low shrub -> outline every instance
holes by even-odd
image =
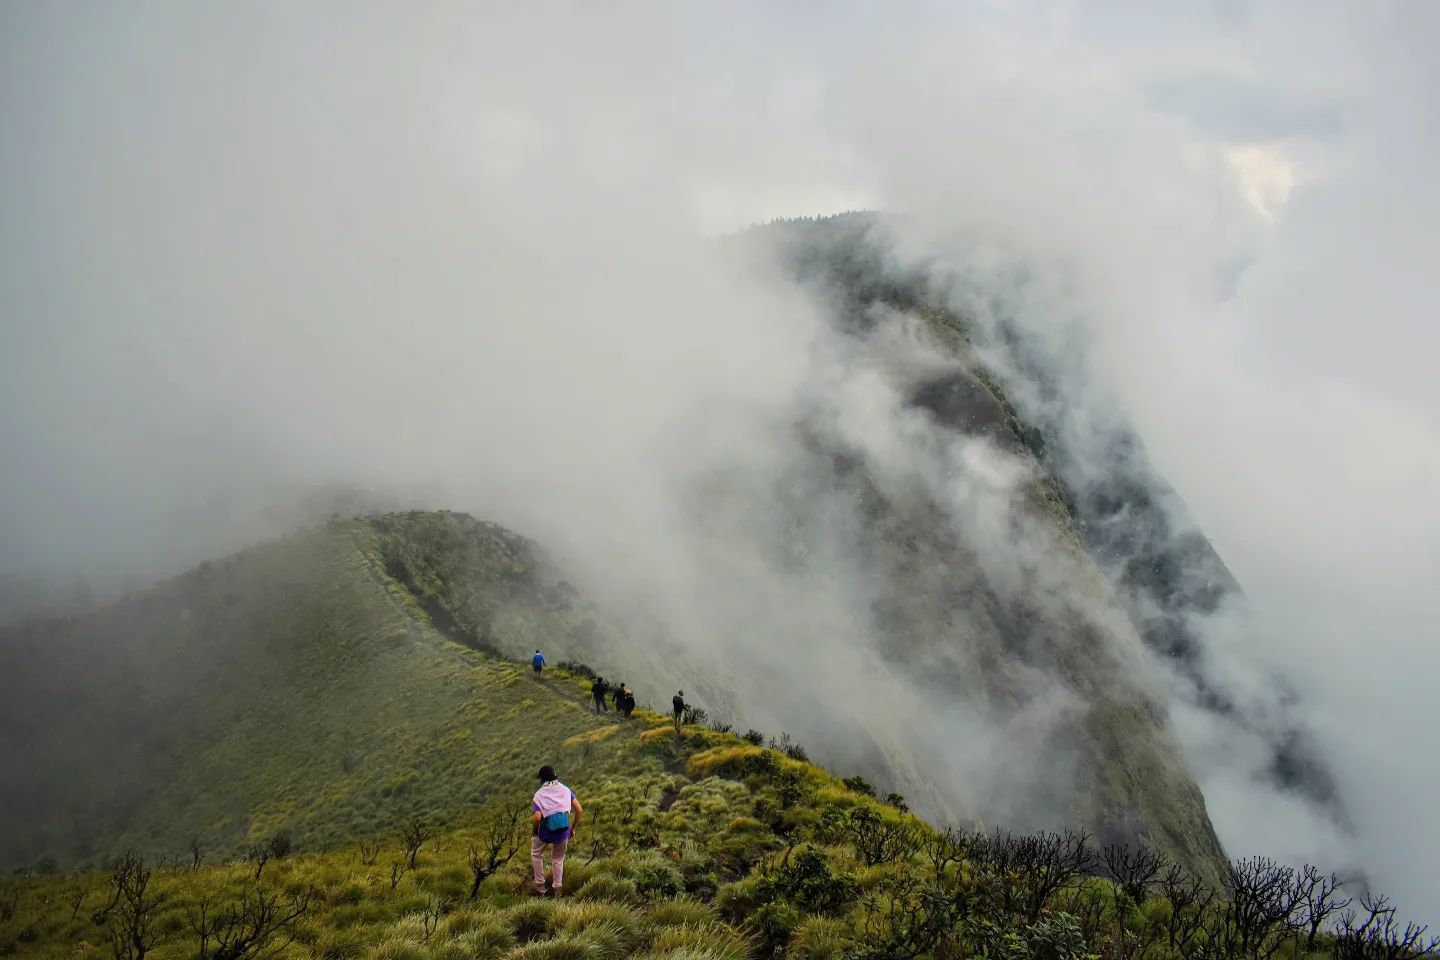
[[[775,897],[788,901],[807,913],[833,914],[843,910],[855,899],[857,891],[855,878],[849,874],[833,870],[824,854],[818,848],[806,847],[786,864],[776,867],[762,879],[758,887],[759,899],[772,902]]]
[[[783,901],[771,901],[758,908],[745,919],[745,928],[756,936],[760,944],[762,957],[775,954],[787,944],[800,921],[800,913],[791,905]]]

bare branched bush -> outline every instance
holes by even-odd
[[[1358,919],[1355,911],[1348,911],[1341,920],[1336,931],[1334,954],[1335,960],[1417,960],[1440,953],[1440,937],[1425,938],[1428,926],[1407,923],[1402,927],[1395,917],[1396,910],[1385,897],[1366,895],[1361,898],[1361,906],[1364,911],[1364,920]]]
[[[268,844],[263,842],[255,844],[248,848],[246,855],[246,860],[255,866],[254,880],[258,882],[266,865],[272,857],[272,852]]]
[[[87,892],[84,886],[77,882],[66,889],[63,900],[70,906],[71,910],[69,919],[73,922],[81,910],[87,898]]]
[[[1253,857],[1228,862],[1223,879],[1229,900],[1220,916],[1215,935],[1216,944],[1228,956],[1268,960],[1294,932],[1293,919],[1300,902],[1300,891],[1295,870],[1264,857]]]
[[[468,899],[475,899],[483,882],[512,860],[524,844],[525,832],[523,828],[525,808],[519,802],[492,807],[481,823],[479,843],[471,845],[469,849],[469,864],[472,875],[472,884]]]
[[[1340,899],[1339,894],[1341,882],[1336,874],[1322,874],[1316,867],[1307,864],[1300,871],[1297,880],[1299,890],[1300,924],[1306,932],[1306,949],[1313,949],[1319,933],[1331,916],[1341,912],[1353,902],[1350,898]]]
[[[409,869],[415,869],[418,852],[425,843],[432,839],[434,835],[433,829],[429,827],[420,819],[416,818],[408,825],[402,828],[401,839],[407,856]]]
[[[449,901],[432,894],[427,900],[426,904],[421,913],[421,917],[423,933],[423,940],[428,942],[449,909]]]
[[[199,940],[198,960],[268,960],[283,951],[292,941],[294,923],[307,913],[311,904],[313,890],[287,898],[279,892],[265,892],[256,883],[235,902],[217,909],[209,899],[202,900],[189,914],[190,927]]]
[[[357,855],[362,865],[370,866],[377,862],[382,846],[379,840],[370,841],[360,840],[357,846]]]
[[[126,855],[116,862],[111,876],[112,904],[106,911],[110,922],[110,937],[116,960],[142,960],[160,940],[160,932],[155,920],[165,896],[150,892],[152,872],[138,855],[131,853]]]
[[[969,859],[982,859],[987,840],[983,834],[965,832],[951,827],[941,831],[924,836],[918,846],[930,864],[934,878],[937,883],[943,879],[951,866]]]
[[[289,830],[281,830],[264,842],[271,856],[276,859],[282,859],[289,855],[294,849],[293,836]]]
[[[1130,848],[1128,844],[1104,846],[1102,853],[1106,874],[1133,904],[1139,905],[1145,902],[1152,887],[1168,864],[1163,856],[1144,847]]]
[[[1189,956],[1191,948],[1205,927],[1207,912],[1215,897],[1215,892],[1200,879],[1189,875],[1177,865],[1172,864],[1159,880],[1160,892],[1171,908],[1166,920],[1166,933],[1169,946],[1184,956]]]
[[[1097,862],[1087,834],[1068,831],[1064,833],[1044,832],[1018,837],[996,831],[988,843],[987,860],[999,875],[1014,877],[1004,888],[1005,907],[1021,914],[1031,923],[1036,922],[1049,900],[1055,893],[1081,876],[1094,872]]]

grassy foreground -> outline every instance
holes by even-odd
[[[641,711],[631,723],[578,727],[564,745],[586,816],[566,864],[563,899],[530,896],[526,792],[497,798],[469,813],[460,826],[437,832],[418,820],[392,835],[325,851],[295,853],[283,837],[226,863],[179,859],[143,864],[132,858],[107,871],[11,879],[0,886],[0,955],[171,960],[487,960],[493,958],[724,960],[778,956],[809,958],[985,957],[1012,960],[1205,960],[1212,957],[1416,957],[1420,951],[1355,952],[1344,945],[1382,942],[1352,931],[1337,938],[1299,909],[1266,919],[1240,889],[1222,900],[1179,872],[1132,851],[1109,851],[1113,880],[1096,877],[1100,856],[1075,836],[1018,838],[937,831],[901,809],[871,797],[866,787],[725,732],[690,726],[679,739],[664,717]],[[1236,869],[1273,869],[1261,861],[1242,861]]]

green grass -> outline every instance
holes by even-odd
[[[691,729],[686,740],[660,746],[623,734],[610,738],[630,753],[634,769],[597,778],[579,792],[589,814],[567,860],[565,899],[530,897],[528,857],[524,848],[469,898],[469,848],[485,834],[483,822],[442,832],[423,845],[411,869],[392,882],[392,865],[406,859],[398,841],[375,849],[347,846],[272,860],[259,870],[250,862],[156,865],[148,893],[156,900],[150,960],[191,960],[200,952],[195,920],[202,905],[214,913],[249,896],[308,897],[308,910],[264,947],[272,960],[491,960],[550,957],[746,960],[782,954],[812,960],[887,956],[896,935],[894,907],[929,889],[967,904],[968,919],[951,924],[945,945],[922,956],[1043,956],[1066,960],[1119,955],[1143,940],[1150,960],[1187,960],[1164,940],[1169,904],[1157,898],[1135,908],[1107,881],[1088,877],[1054,892],[1045,915],[1032,924],[1004,904],[1027,888],[1029,878],[963,858],[937,872],[924,852],[933,833],[922,821],[847,789],[827,771],[749,746],[729,735]],[[0,955],[39,960],[114,955],[110,942],[110,876],[104,871],[0,881]],[[911,829],[914,841],[895,858],[875,865],[834,826],[854,810]],[[663,751],[679,774],[653,768],[644,758]],[[1294,937],[1276,954],[1289,960],[1306,956]],[[1083,925],[1067,912],[1085,904],[1096,906]],[[799,801],[784,804],[798,783]],[[1078,946],[1053,952],[1056,942]],[[484,815],[504,809],[497,800]]]
[[[387,833],[414,817],[452,824],[486,799],[527,789],[536,766],[548,760],[583,783],[585,769],[607,768],[622,755],[657,771],[659,763],[628,750],[639,723],[617,739],[584,736],[608,723],[591,715],[583,684],[554,669],[537,681],[525,667],[485,656],[436,630],[407,590],[385,572],[382,541],[396,539],[368,521],[336,523],[210,564],[85,619],[6,633],[0,650],[0,729],[21,734],[5,744],[10,782],[0,782],[0,820],[28,828],[0,832],[0,864],[10,868],[52,856],[62,865],[97,863],[128,847],[178,856],[196,839],[209,855],[238,855],[247,845],[285,830],[306,849]],[[541,599],[516,599],[504,621],[516,624],[531,601],[537,618],[549,617]]]

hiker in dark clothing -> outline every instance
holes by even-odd
[[[607,707],[605,701],[605,697],[609,688],[603,678],[597,676],[592,684],[592,693],[596,714],[607,712]]]
[[[624,715],[626,719],[630,718],[635,708],[636,704],[634,693],[631,689],[626,688],[623,693]]]
[[[682,731],[682,721],[686,706],[683,689],[680,689],[672,699],[674,723],[677,736],[680,736]]]
[[[624,715],[625,689],[624,681],[620,681],[613,689],[613,702],[615,710],[618,714]]]
[[[541,672],[546,662],[545,658],[539,649],[536,649],[531,661],[534,674],[538,676]]]

